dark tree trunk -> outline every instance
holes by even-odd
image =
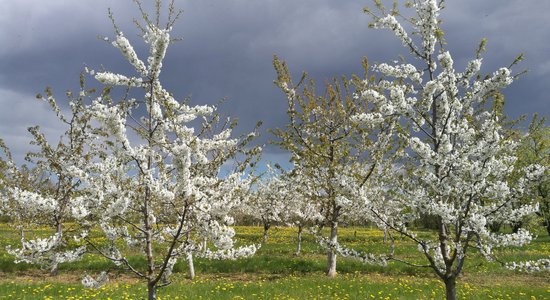
[[[54,263],[51,268],[50,271],[50,276],[56,276],[58,273],[58,264],[56,263]]]
[[[266,223],[264,223],[263,241],[265,244],[267,241],[268,235],[268,231],[270,227],[270,224]]]
[[[512,226],[512,229],[513,233],[517,233],[522,226],[522,222],[516,222],[518,223],[514,223]]]
[[[148,284],[148,300],[156,300],[156,286],[150,282]]]
[[[446,299],[449,300],[456,300],[456,279],[455,277],[451,277],[444,280],[446,292]]]
[[[298,256],[299,255],[301,251],[302,233],[303,228],[302,225],[298,225],[297,241],[297,245],[296,250],[294,254],[294,256]]]
[[[500,228],[501,228],[502,224],[501,222],[494,222],[490,224],[489,225],[489,229],[493,232],[499,232]]]

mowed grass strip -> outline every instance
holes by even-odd
[[[416,269],[400,263],[390,263],[387,267],[366,265],[353,260],[339,257],[338,266],[339,276],[335,279],[328,279],[323,275],[326,257],[325,250],[316,245],[312,236],[304,234],[301,256],[294,257],[296,228],[276,227],[269,230],[269,239],[254,257],[232,261],[194,260],[198,277],[192,281],[185,278],[186,262],[181,260],[176,266],[172,285],[159,290],[159,298],[165,299],[439,299],[444,297],[444,287],[433,275],[429,269]],[[60,274],[54,277],[34,266],[26,264],[15,264],[12,257],[6,253],[5,248],[10,243],[16,245],[19,240],[16,231],[4,224],[0,224],[0,299],[142,299],[146,293],[144,285],[135,279],[117,271],[113,264],[97,256],[89,256],[78,262],[60,265]],[[504,269],[496,262],[487,262],[476,253],[469,258],[463,275],[459,280],[458,299],[550,299],[550,277],[549,273],[524,274]],[[360,250],[383,254],[389,247],[383,243],[383,233],[375,228],[340,228],[340,240],[343,244]],[[499,257],[504,261],[536,259],[550,256],[550,237],[542,233],[534,242],[525,247],[510,248],[499,250]],[[110,269],[111,281],[101,289],[85,289],[79,284],[83,274],[94,275],[105,269]],[[414,244],[396,236],[396,255],[422,263],[424,259]],[[238,244],[260,243],[262,237],[262,228],[251,226],[236,226]],[[130,258],[136,265],[144,265],[144,261],[137,253]]]

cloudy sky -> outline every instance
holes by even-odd
[[[185,11],[172,34],[184,39],[169,48],[161,78],[165,87],[179,98],[191,96],[194,104],[215,103],[223,97],[229,100],[221,106],[221,111],[240,120],[239,131],[244,132],[252,129],[256,121],[264,120],[264,129],[285,126],[285,96],[272,84],[276,74],[271,66],[274,53],[287,62],[296,78],[305,70],[319,82],[344,74],[361,73],[361,58],[367,56],[371,62],[385,62],[407,53],[390,32],[368,29],[369,16],[361,12],[363,7],[372,3],[368,0],[176,0],[176,5]],[[33,97],[47,86],[52,87],[60,103],[65,103],[64,91],[78,89],[78,75],[85,66],[119,72],[129,71],[128,65],[117,50],[99,39],[97,35],[113,37],[113,30],[106,11],[111,7],[120,28],[136,46],[138,53],[146,53],[132,24],[132,18],[140,15],[131,0],[0,0],[0,133],[19,162],[30,147],[26,127],[39,124],[52,139],[61,131],[59,123],[45,105]],[[483,71],[490,72],[501,66],[508,66],[519,53],[525,53],[526,60],[519,66],[530,71],[505,91],[507,96],[506,112],[513,117],[540,112],[548,117],[550,110],[550,28],[548,17],[550,0],[447,0],[447,7],[441,15],[449,49],[453,55],[457,68],[461,69],[472,55],[481,38],[489,38]],[[285,156],[268,146],[266,160],[280,160]],[[266,131],[262,143],[271,137]]]

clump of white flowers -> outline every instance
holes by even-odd
[[[52,269],[57,269],[57,266],[62,263],[80,260],[86,249],[84,246],[68,250],[62,248],[63,242],[61,233],[57,233],[49,237],[43,238],[37,238],[30,240],[26,240],[23,236],[21,239],[21,248],[13,248],[9,245],[6,249],[9,254],[16,257],[15,263],[25,262],[26,263],[35,264]]]
[[[106,72],[96,72],[95,78],[100,82],[107,85],[111,85],[115,86],[120,85],[125,86],[140,87],[143,82],[142,78],[128,77],[123,75]]]
[[[229,248],[231,249],[213,251],[207,248],[205,251],[197,253],[197,256],[216,260],[233,260],[254,255],[256,251],[260,249],[261,245],[260,244],[256,245],[252,245],[244,246],[237,248]]]
[[[116,38],[112,43],[112,45],[120,50],[122,54],[141,76],[148,76],[148,71],[144,63],[140,60],[128,39],[120,31]]]
[[[347,248],[341,245],[340,243],[331,241],[325,238],[316,235],[316,241],[320,246],[325,248],[332,249],[342,256],[354,259],[366,264],[386,266],[389,259],[386,255],[377,255],[370,253],[362,253],[353,249]]]
[[[506,264],[506,268],[513,270],[523,271],[528,272],[538,272],[545,271],[550,272],[550,259],[548,258],[539,259],[539,260],[519,262],[514,262]]]
[[[264,244],[268,237],[268,231],[272,225],[288,223],[287,222],[292,210],[291,205],[292,201],[297,195],[288,192],[288,188],[281,174],[277,174],[276,170],[272,166],[268,165],[268,169],[262,180],[256,185],[254,192],[252,190],[246,199],[244,210],[245,214],[261,222],[264,228],[263,237]]]
[[[87,288],[92,288],[96,289],[102,287],[109,281],[108,274],[104,271],[100,273],[100,275],[96,278],[94,278],[89,275],[86,275],[81,281],[82,285]]]

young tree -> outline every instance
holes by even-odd
[[[70,115],[65,115],[57,104],[51,90],[46,88],[47,98],[38,94],[38,98],[48,102],[60,121],[67,128],[57,143],[51,144],[37,126],[28,128],[34,139],[30,143],[39,147],[37,152],[29,152],[25,159],[35,167],[30,170],[24,166],[18,168],[14,163],[10,163],[10,171],[11,182],[6,191],[8,200],[5,209],[9,208],[13,224],[18,227],[21,233],[21,248],[8,247],[8,252],[16,257],[16,262],[25,262],[39,265],[49,269],[52,275],[56,275],[59,263],[72,261],[80,259],[86,248],[70,246],[71,234],[75,226],[69,224],[75,199],[81,195],[81,181],[76,170],[80,169],[90,163],[93,150],[91,146],[92,132],[90,121],[91,116],[84,109],[84,102],[94,90],[86,90],[84,83],[83,75],[81,75],[80,88],[78,95],[67,92],[69,99]],[[35,233],[36,226],[48,226],[54,233],[46,238]]]
[[[349,141],[351,133],[349,118],[354,111],[353,102],[342,99],[340,94],[330,84],[327,88],[327,97],[317,97],[314,93],[313,82],[304,88],[303,94],[296,92],[296,88],[302,83],[305,77],[304,75],[296,87],[291,80],[286,64],[280,62],[276,56],[273,63],[278,76],[276,83],[288,97],[288,109],[287,113],[290,119],[290,123],[285,130],[279,129],[272,132],[278,138],[277,145],[291,153],[291,161],[309,182],[316,195],[304,198],[305,201],[317,201],[323,212],[323,223],[330,228],[330,241],[337,242],[338,223],[341,217],[341,208],[337,200],[339,196],[332,184],[339,174],[344,173],[344,168],[349,167],[352,156]],[[329,248],[327,255],[327,276],[336,277],[336,253]]]
[[[315,203],[308,201],[304,201],[303,195],[307,194],[300,189],[308,188],[307,185],[300,181],[300,177],[295,168],[289,172],[282,169],[279,165],[275,165],[275,168],[268,166],[268,170],[263,179],[258,185],[256,191],[252,193],[247,209],[250,216],[257,218],[263,223],[264,229],[263,241],[266,242],[268,237],[268,231],[273,223],[284,224],[297,227],[297,242],[295,256],[299,255],[301,249],[302,235],[304,227],[308,225],[317,225],[319,221],[324,217],[319,213],[320,209]]]
[[[266,243],[268,238],[268,231],[274,223],[284,223],[287,217],[289,198],[290,194],[286,192],[286,188],[278,173],[277,175],[272,167],[268,165],[268,170],[266,174],[264,174],[264,179],[257,184],[255,191],[251,192],[246,205],[247,214],[260,221],[263,226],[263,242]]]
[[[526,192],[525,199],[529,200],[535,198],[539,204],[539,210],[537,214],[542,220],[548,234],[550,235],[550,127],[546,125],[546,117],[539,117],[538,114],[535,114],[529,126],[527,134],[521,137],[520,144],[517,150],[518,159],[516,163],[516,168],[521,169],[533,164],[537,164],[546,167],[544,175],[534,184],[533,188]],[[518,178],[513,179],[518,181]]]
[[[284,191],[288,204],[286,212],[287,216],[287,221],[289,224],[297,227],[297,242],[294,256],[300,255],[301,251],[303,229],[307,226],[316,226],[321,223],[324,218],[318,203],[313,201],[306,201],[304,197],[308,197],[312,195],[314,191],[308,191],[311,187],[304,181],[304,179],[299,172],[299,168],[294,168],[289,172],[283,172],[280,177],[281,183],[285,188]]]
[[[8,215],[9,210],[8,207],[8,202],[7,189],[10,185],[10,179],[9,174],[13,164],[13,159],[11,153],[9,149],[2,138],[0,138],[0,192],[0,217],[6,218],[10,217]]]
[[[241,139],[230,138],[233,126],[220,126],[213,106],[192,106],[176,101],[172,95],[163,88],[159,80],[166,51],[172,40],[170,31],[181,12],[175,9],[171,1],[166,26],[160,27],[161,2],[156,0],[156,15],[151,17],[142,8],[141,3],[137,1],[144,20],[143,24],[136,21],[150,50],[146,63],[139,58],[129,41],[115,24],[116,36],[112,43],[135,69],[135,76],[88,70],[95,79],[109,87],[121,87],[127,90],[125,97],[115,102],[108,96],[97,98],[87,109],[98,123],[98,129],[104,136],[95,142],[106,146],[106,154],[95,160],[80,174],[87,187],[87,192],[74,209],[74,215],[83,225],[84,229],[91,229],[98,223],[108,242],[107,246],[98,244],[83,231],[81,238],[89,248],[147,282],[148,298],[155,300],[157,289],[170,283],[169,277],[178,258],[188,258],[192,254],[215,259],[233,259],[254,254],[258,246],[254,245],[235,248],[233,238],[235,232],[230,226],[232,219],[228,214],[241,200],[242,191],[249,189],[250,181],[244,173],[247,164],[239,164],[235,171],[224,169],[224,165],[244,155],[246,163],[260,150],[245,148],[255,132]],[[137,266],[128,259],[128,250],[138,249],[145,259],[145,267]],[[214,249],[201,249],[203,237],[208,239]],[[88,276],[83,282],[91,286],[99,283]],[[140,89],[144,95],[137,99],[129,98]],[[219,127],[221,131],[211,135],[212,130]]]
[[[10,163],[12,159],[11,157],[11,153],[8,148],[5,144],[3,140],[3,139],[0,138],[0,149],[3,153],[0,157],[0,191],[4,191],[4,187],[2,183],[5,181],[8,168],[9,168],[9,161]]]
[[[361,101],[351,93],[348,80],[344,77],[341,84],[336,78],[333,83],[327,83],[325,94],[321,96],[316,95],[313,79],[306,83],[305,73],[297,85],[293,83],[286,64],[274,57],[274,66],[278,76],[275,83],[286,94],[288,102],[288,114],[290,121],[286,129],[277,129],[272,132],[278,138],[277,145],[290,152],[294,170],[299,176],[302,193],[300,200],[312,203],[323,217],[319,224],[321,228],[325,226],[330,228],[330,236],[326,239],[319,236],[318,240],[325,244],[333,245],[337,243],[338,224],[347,213],[344,204],[350,201],[345,187],[348,181],[360,181],[362,186],[369,180],[381,157],[378,153],[379,149],[386,150],[384,144],[386,140],[377,137],[386,136],[386,134],[377,135],[378,132],[391,132],[391,128],[384,128],[381,122],[362,128],[357,126],[357,122],[352,117],[361,112],[369,112],[375,109],[370,103]],[[336,251],[330,246],[327,252],[327,276],[336,277]],[[301,93],[296,90],[304,85]]]
[[[381,108],[382,117],[398,116],[405,129],[397,134],[407,146],[396,166],[401,166],[402,171],[392,173],[395,177],[394,184],[387,186],[388,198],[398,210],[388,218],[373,205],[370,211],[391,229],[416,242],[427,260],[427,264],[422,266],[432,268],[445,285],[447,299],[456,299],[456,279],[461,274],[465,261],[472,249],[476,249],[489,260],[494,258],[493,249],[498,247],[523,245],[531,240],[531,235],[525,229],[512,234],[492,233],[487,226],[496,221],[509,224],[538,209],[534,203],[516,205],[529,184],[544,172],[544,168],[538,165],[531,165],[521,169],[523,177],[512,185],[507,180],[514,170],[516,142],[503,137],[496,110],[488,107],[498,92],[512,83],[514,79],[510,69],[518,60],[509,67],[501,68],[487,76],[480,75],[481,59],[480,55],[484,48],[484,42],[480,45],[476,58],[469,62],[464,72],[455,71],[452,56],[445,48],[439,15],[444,1],[422,0],[409,3],[416,13],[411,19],[404,16],[394,7],[388,12],[379,1],[375,1],[381,15],[365,9],[374,19],[372,27],[389,29],[396,35],[413,56],[417,65],[404,62],[392,64],[378,64],[372,68],[384,78],[362,94],[362,98],[375,104]],[[435,218],[438,228],[435,238],[425,238],[417,235],[407,225],[425,215]],[[413,29],[410,35],[397,19],[402,18]],[[364,114],[360,117],[369,121],[373,115]]]

